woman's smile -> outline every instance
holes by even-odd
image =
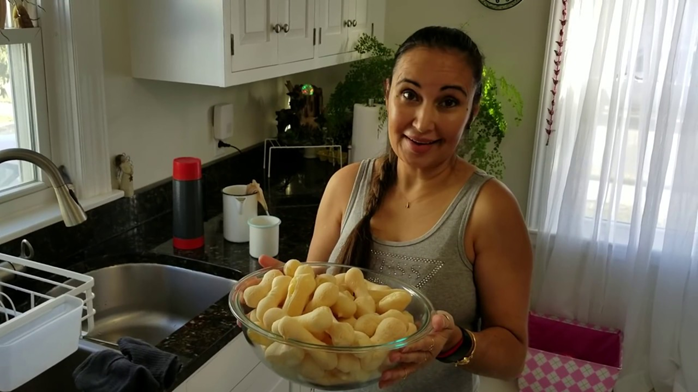
[[[421,137],[417,136],[412,136],[404,135],[403,141],[407,146],[408,150],[416,154],[423,154],[428,152],[437,147],[441,144],[441,139]]]

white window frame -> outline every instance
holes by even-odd
[[[43,51],[51,146],[49,155],[56,166],[65,165],[73,183],[79,200],[86,211],[122,197],[124,192],[112,189],[112,173],[107,134],[105,96],[99,4],[98,0],[44,0],[39,2],[43,10],[38,10],[38,26],[43,42]],[[0,244],[63,220],[56,199],[51,188],[0,204]]]
[[[28,135],[24,132],[19,132],[19,146],[25,148],[29,146],[39,150],[51,160],[51,150],[47,101],[46,94],[34,94],[35,91],[46,91],[46,87],[41,29],[37,28],[29,29],[7,29],[3,31],[4,37],[0,38],[0,45],[7,46],[8,54],[8,61],[14,106],[16,128],[23,130],[32,129],[32,135]],[[20,161],[21,171],[33,171],[37,177],[34,182],[21,184],[0,197],[0,203],[8,203],[13,200],[25,197],[31,194],[45,192],[50,184],[45,176],[33,165],[27,162]],[[25,67],[17,67],[18,63],[17,57],[27,55]],[[4,215],[1,210],[8,207],[0,206],[0,216]],[[30,107],[18,104],[30,102]],[[31,86],[26,86],[25,81],[31,81]],[[28,91],[33,86],[33,91]]]

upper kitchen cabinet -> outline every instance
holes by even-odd
[[[377,26],[382,40],[383,24],[376,26],[376,19],[384,20],[379,3],[372,4],[375,8],[369,10],[369,0],[316,0],[317,8],[317,18],[318,43],[316,51],[317,56],[321,57],[351,52],[362,33],[374,34]],[[369,15],[375,16],[369,20]]]
[[[129,0],[129,27],[131,43],[132,75],[137,78],[227,87],[321,68],[359,59],[353,47],[361,33],[371,34],[383,41],[385,14],[385,0]]]
[[[314,24],[314,0],[274,0],[270,1],[250,0],[232,0],[231,15],[231,58],[232,72],[276,65],[296,61],[314,58],[313,28]]]

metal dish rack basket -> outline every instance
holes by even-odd
[[[0,253],[0,325],[0,391],[11,391],[24,384],[72,354],[78,349],[79,340],[93,329],[94,325],[93,291],[94,281],[92,277],[22,258]]]

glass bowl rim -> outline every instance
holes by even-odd
[[[416,332],[409,336],[383,344],[362,346],[345,346],[321,345],[309,343],[294,339],[287,339],[282,336],[265,329],[250,320],[245,313],[239,300],[245,290],[239,290],[239,287],[244,287],[244,283],[255,278],[259,279],[268,271],[275,269],[283,271],[283,267],[267,267],[253,271],[241,278],[230,292],[228,296],[229,306],[234,316],[242,323],[244,327],[272,341],[307,349],[341,353],[360,353],[379,349],[386,350],[396,350],[409,345],[423,338],[432,330],[431,322],[435,309],[429,298],[413,285],[387,275],[365,268],[336,263],[322,262],[301,262],[301,265],[308,264],[314,267],[337,267],[346,269],[355,268],[361,270],[365,277],[366,272],[384,277],[394,285],[389,284],[392,288],[397,285],[409,292],[411,296],[419,298],[427,309],[427,319],[424,325],[420,326]]]

